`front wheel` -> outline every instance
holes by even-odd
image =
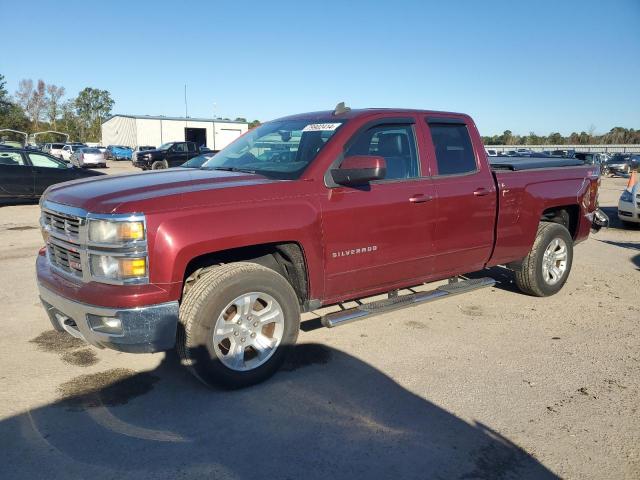
[[[168,167],[167,161],[165,160],[161,160],[159,161],[154,161],[151,166],[151,170],[167,169]]]
[[[515,272],[515,280],[518,287],[521,291],[530,295],[542,297],[555,294],[563,287],[569,275],[571,269],[573,256],[573,240],[569,232],[564,226],[557,223],[544,222],[539,225],[534,243],[529,253],[524,259],[520,270]]]
[[[261,382],[275,373],[284,361],[288,352],[297,340],[300,318],[299,304],[295,292],[287,280],[277,272],[257,264],[240,262],[213,267],[199,274],[184,296],[180,308],[180,322],[177,338],[177,350],[182,360],[200,380],[209,385],[216,385],[228,388],[241,388]]]

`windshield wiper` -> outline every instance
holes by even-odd
[[[211,169],[215,170],[228,171],[235,172],[239,172],[255,174],[257,172],[254,170],[246,169],[235,167],[229,167],[219,166],[217,167],[211,167]]]

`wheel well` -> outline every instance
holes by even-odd
[[[561,206],[549,208],[542,213],[541,217],[541,221],[544,221],[558,223],[565,226],[573,239],[576,236],[579,216],[579,209],[578,205],[569,205],[567,206]]]
[[[185,270],[183,278],[184,289],[189,288],[190,280],[195,280],[199,271],[211,266],[242,261],[256,263],[276,271],[289,281],[295,291],[301,306],[308,300],[308,282],[307,271],[303,251],[299,244],[292,242],[254,245],[203,254],[190,260]]]

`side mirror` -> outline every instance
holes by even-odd
[[[341,185],[350,186],[363,185],[375,180],[380,180],[385,178],[386,174],[386,162],[384,158],[380,156],[357,155],[345,158],[339,168],[331,170],[331,174],[335,183]]]

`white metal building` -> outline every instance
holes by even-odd
[[[164,143],[174,141],[194,141],[200,146],[204,145],[213,150],[220,150],[248,130],[248,123],[215,119],[168,117],[164,116],[122,115],[116,114],[106,119],[102,125],[102,145],[121,145],[133,147],[147,145],[158,147]]]

